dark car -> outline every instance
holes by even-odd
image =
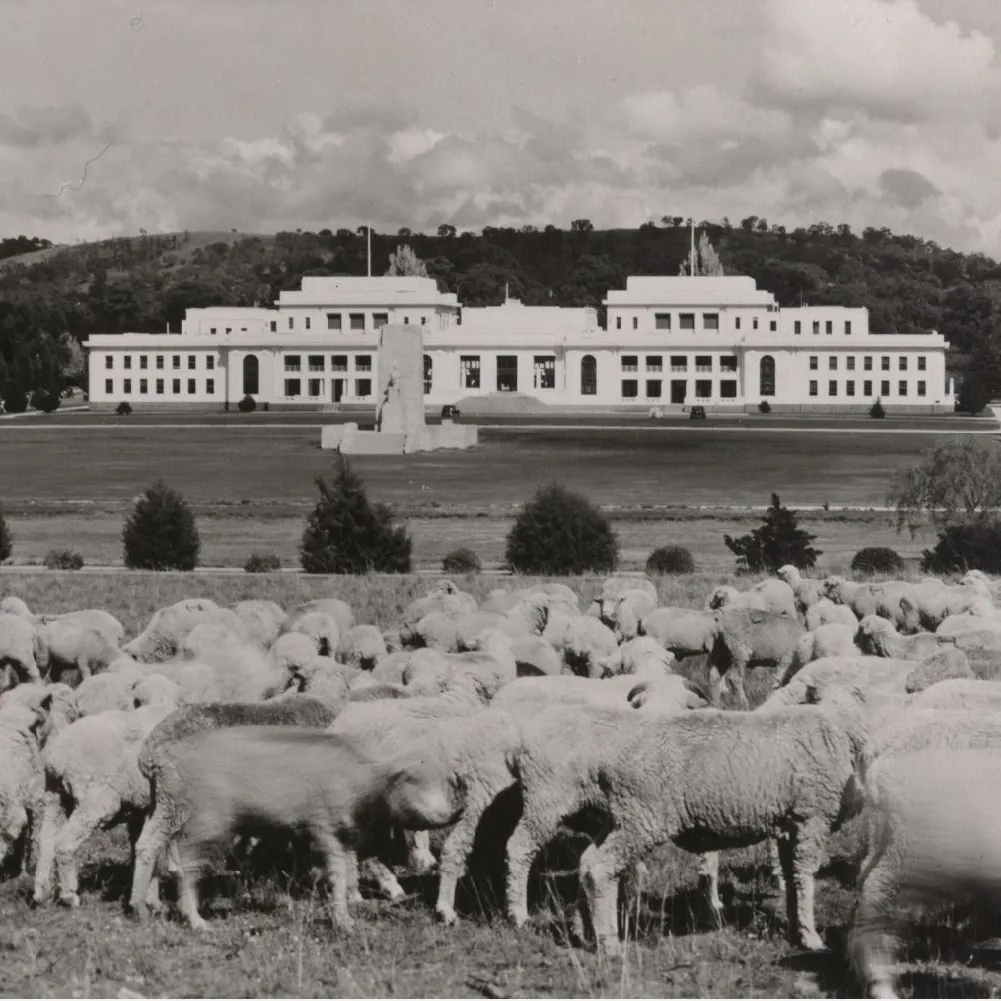
[[[700,419],[706,419],[706,412],[704,406],[692,406],[689,415],[691,420]]]
[[[456,418],[460,416],[460,411],[458,407],[454,405],[444,405],[441,410],[441,419]]]

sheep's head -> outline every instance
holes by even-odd
[[[714,610],[720,609],[733,602],[738,594],[737,590],[731,586],[727,585],[722,585],[717,587],[712,591],[707,600],[707,609]]]
[[[12,614],[24,618],[32,618],[30,610],[24,601],[21,598],[11,595],[4,598],[0,603],[0,612],[8,614]]]
[[[792,586],[794,582],[797,583],[802,579],[798,568],[791,564],[786,564],[779,568],[776,573],[777,578]]]
[[[180,700],[180,688],[177,682],[163,675],[150,674],[131,685],[131,697],[135,708],[140,708],[144,706],[176,706]]]
[[[855,635],[855,643],[867,654],[877,653],[882,647],[881,641],[895,631],[888,621],[876,615],[864,616],[859,623]]]
[[[843,585],[846,583],[845,579],[839,576],[830,576],[824,580],[822,587],[822,594],[837,604],[841,602]]]
[[[449,594],[457,594],[459,589],[456,584],[449,579],[444,579],[437,584],[435,590],[442,593]]]

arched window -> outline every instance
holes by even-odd
[[[433,361],[430,355],[425,354],[423,357],[423,392],[426,396],[431,393],[432,385]]]
[[[244,395],[255,395],[259,393],[259,361],[255,355],[246,355],[243,361],[243,391]]]
[[[775,397],[775,362],[773,356],[767,355],[760,360],[760,385],[759,390],[762,397]]]
[[[581,395],[596,395],[597,389],[596,361],[593,355],[586,355],[582,358],[581,365]]]

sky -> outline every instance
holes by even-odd
[[[433,232],[443,222],[476,232],[485,226],[560,225],[586,217],[598,228],[632,226],[667,215],[716,220],[754,215],[791,227],[821,221],[906,231],[957,249],[1001,255],[1001,4],[996,0],[0,0],[0,236],[29,235],[64,242],[185,229],[260,231],[355,227]]]

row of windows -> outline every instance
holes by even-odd
[[[347,372],[349,357],[353,357],[355,371],[372,372],[372,355],[330,355],[331,370],[335,372]],[[326,355],[308,355],[306,363],[310,372],[324,372],[326,364]],[[284,355],[284,371],[289,372],[302,372],[302,355]]]
[[[908,371],[909,360],[907,355],[903,355],[898,358],[898,371]],[[854,371],[856,367],[856,360],[854,356],[845,356],[845,367],[847,371]],[[829,355],[828,360],[828,369],[835,372],[838,368],[838,355]],[[863,356],[863,371],[873,371],[873,356]],[[891,371],[891,358],[887,356],[881,356],[881,371]],[[819,369],[819,356],[809,356],[809,367],[812,372]],[[917,356],[917,371],[926,371],[926,356]]]
[[[303,380],[296,378],[284,380],[284,394],[286,398],[302,397]],[[306,380],[307,397],[318,398],[325,396],[323,379],[312,378]],[[365,398],[372,395],[372,379],[355,379],[355,396],[359,398]],[[333,380],[338,383],[342,380]]]
[[[846,380],[844,386],[844,396],[853,398],[856,394],[856,382],[852,380]],[[862,397],[869,398],[873,396],[873,380],[864,380],[862,384]],[[881,380],[879,396],[886,397],[891,395],[891,380]],[[837,380],[829,380],[828,385],[828,397],[838,397],[839,384]],[[908,397],[908,380],[898,380],[898,397]],[[921,397],[927,396],[927,388],[924,379],[916,382],[916,396]],[[809,380],[809,396],[814,397],[819,396],[819,386],[817,380]]]
[[[663,355],[648,355],[644,357],[646,372],[658,372],[663,371]],[[669,356],[670,368],[671,372],[686,372],[688,368],[688,356],[684,355]],[[621,359],[621,371],[626,372],[637,372],[639,368],[639,356],[623,355]],[[694,356],[694,363],[695,371],[710,372],[713,368],[713,356]],[[726,372],[737,372],[737,356],[720,356],[719,361],[720,370]]]
[[[138,385],[138,395],[149,395],[149,380],[145,378],[137,379]],[[127,395],[133,394],[133,379],[125,377],[122,381],[122,394]],[[175,377],[172,381],[171,391],[173,395],[182,395],[183,380]],[[186,381],[186,394],[191,395],[197,395],[197,380],[189,377]],[[204,381],[204,395],[215,395],[215,381],[212,377]],[[154,381],[154,389],[155,395],[164,395],[166,379],[159,378]],[[115,380],[109,377],[105,382],[105,393],[110,396],[115,394]]]
[[[828,320],[824,322],[824,333],[828,335],[833,334],[834,321]],[[812,323],[812,334],[819,335],[821,331],[821,321],[815,319]],[[844,320],[844,335],[852,335],[852,321]],[[794,320],[794,334],[802,334],[802,321]]]
[[[679,313],[677,319],[677,330],[696,330],[697,313]],[[672,330],[674,322],[672,313],[654,313],[654,329],[668,331]],[[701,330],[719,331],[719,313],[701,313]],[[623,316],[615,316],[615,327],[620,331],[623,327]],[[632,316],[631,321],[633,330],[637,330],[639,326],[639,316]]]
[[[643,383],[645,399],[658,400],[663,398],[664,384],[662,380],[646,379]],[[687,382],[683,380],[672,380],[670,387],[671,403],[684,403],[687,397]],[[713,397],[713,380],[698,380],[694,381],[694,398],[707,400]],[[621,396],[626,399],[639,398],[640,381],[635,379],[622,379],[621,384]],[[719,380],[719,399],[737,399],[737,380]]]
[[[171,369],[176,370],[182,369],[182,355],[175,354],[171,356]],[[138,368],[143,371],[149,368],[149,355],[141,354],[138,358]],[[123,370],[133,370],[133,356],[129,354],[122,356]],[[188,354],[186,366],[188,370],[196,370],[198,355]],[[162,371],[165,367],[165,355],[159,353],[155,358],[155,368]],[[105,370],[114,370],[114,355],[108,353],[105,357]],[[205,358],[205,368],[210,371],[215,369],[215,357],[208,354]]]
[[[533,360],[533,389],[556,389],[556,361],[554,355],[534,355]],[[517,391],[518,383],[518,356],[507,356],[499,355],[496,360],[497,370],[497,391]],[[473,389],[481,389],[481,368],[480,355],[460,356],[460,384],[462,388]],[[425,355],[425,392],[430,392],[430,381],[431,361],[430,356]]]

